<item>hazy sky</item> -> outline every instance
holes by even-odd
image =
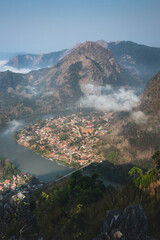
[[[71,47],[78,42],[83,42],[87,40],[94,40],[92,41],[103,39],[107,41],[128,40],[152,46],[160,47],[160,0],[0,0],[0,51],[14,52],[21,51],[36,53],[41,53],[55,51]]]

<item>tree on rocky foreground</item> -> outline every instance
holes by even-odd
[[[152,157],[152,159],[156,165],[157,168],[160,169],[160,151],[156,151]]]

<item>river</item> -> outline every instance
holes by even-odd
[[[32,120],[13,120],[0,131],[0,156],[10,159],[11,162],[15,164],[17,168],[18,168],[23,172],[31,173],[33,175],[46,182],[52,181],[57,179],[57,177],[63,176],[67,174],[72,171],[73,171],[73,169],[59,165],[55,162],[54,161],[52,162],[45,158],[18,144],[17,143],[14,139],[14,134],[16,131],[21,129],[30,124],[30,123],[35,122],[35,118],[34,121]],[[46,115],[42,118],[45,119],[52,116],[50,115]]]

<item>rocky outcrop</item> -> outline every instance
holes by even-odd
[[[130,206],[124,209],[124,211],[117,209],[107,211],[106,216],[106,221],[104,222],[103,233],[102,233],[94,240],[146,240],[154,240],[146,235],[148,234],[148,230],[147,219],[143,209],[142,206],[138,205],[133,205],[135,206]]]
[[[38,232],[37,229],[37,223],[35,217],[30,209],[29,201],[28,198],[28,194],[30,193],[24,193],[27,195],[23,195],[21,192],[17,193],[16,191],[8,190],[7,192],[0,196],[4,196],[0,198],[0,239],[5,238],[3,239],[8,239],[6,237],[10,230],[14,227],[16,233],[17,232],[23,227],[23,233],[27,230],[32,229],[32,233]],[[18,222],[17,227],[15,223],[15,222]],[[18,196],[21,198],[15,198],[18,197]],[[15,238],[10,238],[13,239],[17,239]],[[29,238],[32,239],[34,238]]]

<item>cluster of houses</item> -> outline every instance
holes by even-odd
[[[33,226],[35,226],[35,219],[33,214],[30,208],[30,202],[29,200],[30,192],[43,186],[43,184],[38,181],[37,182],[32,182],[31,180],[32,176],[25,174],[18,174],[12,176],[12,179],[8,179],[3,182],[0,183],[0,239],[9,239],[8,237],[6,238],[6,232],[11,229],[12,224],[18,221],[25,224],[22,225],[24,230],[29,229]],[[9,238],[12,239],[16,239],[18,238],[13,237]],[[16,227],[16,224],[12,226]],[[22,239],[21,236],[19,239]]]
[[[1,180],[0,185],[0,191],[11,190],[18,190],[18,192],[21,188],[28,190],[26,189],[30,189],[32,188],[31,185],[30,180],[31,176],[27,174],[16,174],[18,175],[13,175],[11,179],[6,179],[6,180],[2,182]]]
[[[99,136],[107,132],[107,124],[113,117],[112,113],[91,113],[87,115],[80,113],[66,116],[62,116],[55,118],[47,119],[43,121],[38,122],[23,129],[19,132],[17,136],[17,140],[20,144],[33,150],[52,160],[57,160],[62,161],[68,164],[74,163],[78,163],[80,165],[88,164],[90,162],[102,162],[103,156],[97,155],[96,145],[99,140]]]

